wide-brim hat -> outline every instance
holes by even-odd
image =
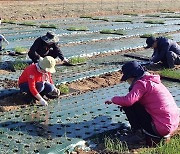
[[[144,73],[145,71],[143,67],[136,61],[131,61],[133,62],[128,62],[122,66],[122,70],[123,76],[122,75],[121,81],[125,81],[130,78],[132,77],[136,78],[137,77],[141,77]]]
[[[46,72],[55,73],[56,72],[55,68],[56,62],[54,58],[50,56],[46,56],[46,57],[40,59],[38,63],[40,68],[46,71]]]
[[[59,37],[53,32],[47,32],[46,35],[45,35],[41,37],[43,41],[45,41],[47,43],[55,43],[59,42]]]
[[[149,37],[146,39],[146,43],[148,45],[144,48],[151,48],[156,40],[156,38],[151,36],[152,37]]]

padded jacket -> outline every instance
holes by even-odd
[[[20,84],[24,83],[28,83],[30,91],[32,94],[34,96],[38,94],[38,92],[36,88],[36,83],[39,82],[49,82],[53,84],[52,78],[50,73],[49,72],[47,73],[42,73],[38,71],[36,64],[32,64],[32,65],[27,66],[19,78],[18,84],[20,85]]]
[[[137,102],[144,106],[145,110],[151,115],[153,124],[154,124],[159,134],[163,136],[170,134],[172,134],[177,128],[180,120],[179,115],[179,111],[177,106],[173,98],[173,97],[166,87],[161,83],[159,75],[144,75],[143,77],[135,82],[132,88],[129,93],[125,96],[116,96],[112,98],[112,102],[115,104],[122,106],[130,106]]]

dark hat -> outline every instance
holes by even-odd
[[[146,39],[146,43],[148,45],[144,48],[151,48],[156,40],[156,38],[151,36],[152,37],[149,37]]]
[[[59,40],[58,36],[53,32],[50,32],[50,31],[46,33],[47,34],[41,37],[43,41],[45,41],[47,43],[57,43]]]
[[[122,66],[122,71],[123,75],[121,79],[121,81],[125,81],[130,78],[133,77],[140,77],[144,74],[145,70],[144,69],[137,61],[132,61],[134,62],[128,62]]]

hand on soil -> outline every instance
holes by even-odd
[[[108,100],[104,102],[106,103],[104,104],[109,104],[107,105],[114,103],[110,100]]]
[[[40,101],[40,104],[44,106],[48,106],[48,105],[47,101],[42,98]]]

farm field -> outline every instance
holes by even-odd
[[[129,124],[124,114],[122,114],[117,106],[113,105],[108,106],[104,104],[105,100],[115,95],[125,95],[128,91],[129,84],[125,83],[120,83],[121,73],[120,74],[121,66],[126,62],[136,60],[145,65],[152,54],[152,49],[145,50],[145,38],[140,36],[150,34],[162,36],[167,36],[180,43],[180,12],[162,12],[147,14],[145,10],[135,16],[132,14],[118,14],[116,10],[109,13],[105,10],[98,13],[89,13],[91,17],[80,17],[80,15],[75,13],[64,18],[67,13],[63,12],[62,17],[57,14],[53,14],[54,9],[46,15],[32,17],[19,12],[24,10],[24,2],[10,2],[0,1],[0,8],[4,7],[2,24],[0,26],[0,33],[4,35],[9,42],[0,56],[0,144],[0,151],[3,153],[43,153],[71,153],[77,145],[89,141],[89,138],[105,132],[117,129],[126,128]],[[79,57],[85,57],[87,62],[82,65],[72,66],[68,66],[56,65],[57,72],[53,75],[53,79],[56,85],[65,84],[73,91],[68,94],[60,96],[58,99],[50,100],[48,108],[37,105],[30,105],[23,103],[17,84],[18,78],[22,72],[22,68],[12,68],[12,64],[19,61],[26,63],[30,61],[26,54],[9,55],[9,52],[14,51],[16,47],[22,47],[28,50],[36,38],[40,36],[45,35],[47,31],[52,31],[56,33],[60,39],[59,44],[61,50],[66,58]],[[179,108],[180,106],[180,84],[179,80],[174,81],[170,80],[162,80],[172,94]],[[6,12],[7,6],[13,7],[13,3],[15,8],[22,5],[22,9],[17,12],[17,16],[10,17],[10,12]],[[124,34],[106,34],[100,33],[104,30],[121,30]],[[164,24],[156,24],[144,23],[149,20],[154,21],[162,21]],[[130,56],[125,56],[125,54],[139,55],[141,57],[146,57],[146,60]],[[87,30],[67,30],[72,27],[77,28],[82,27]],[[46,5],[49,1],[41,2],[37,1],[38,6]],[[55,25],[51,28],[41,28],[41,25]],[[179,74],[180,68],[176,66],[175,71]],[[53,1],[53,6],[58,4],[58,1]],[[158,74],[159,69],[153,71]],[[23,24],[26,23],[33,23],[33,25]],[[81,4],[87,6],[82,0]],[[123,21],[116,22],[123,19]],[[156,9],[151,12],[157,11]]]

